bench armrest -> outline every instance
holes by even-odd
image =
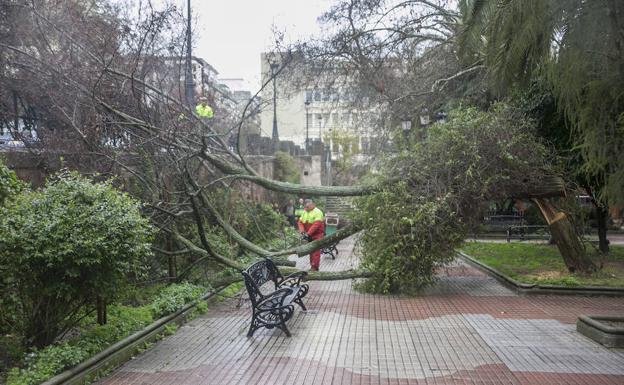
[[[301,280],[305,278],[308,274],[308,273],[304,271],[299,271],[301,272],[296,272],[288,275],[284,277],[278,285],[278,287],[293,287],[300,286],[301,284]]]
[[[270,294],[264,299],[257,304],[257,309],[262,310],[279,309],[288,306],[293,301],[296,296],[298,289],[289,287],[281,288]]]

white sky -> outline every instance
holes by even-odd
[[[249,91],[255,92],[260,86],[260,53],[268,50],[274,43],[273,26],[286,33],[286,38],[291,41],[320,33],[320,28],[316,19],[336,1],[329,0],[192,0],[193,18],[197,18],[194,34],[199,37],[193,54],[204,59],[217,69],[220,78],[244,78],[249,85]],[[186,0],[177,0],[183,3],[185,9]]]

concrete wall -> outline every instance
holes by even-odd
[[[320,155],[315,155],[313,156],[300,156],[295,158],[301,172],[301,184],[308,186],[322,186],[322,164]]]

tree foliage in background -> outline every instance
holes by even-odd
[[[141,259],[151,254],[150,246],[153,230],[148,220],[141,215],[141,205],[135,200],[115,189],[110,182],[94,183],[75,174],[67,174],[50,180],[42,190],[20,194],[3,209],[0,218],[0,275],[3,297],[10,295],[18,300],[11,311],[19,315],[20,324],[12,326],[36,346],[45,346],[73,325],[86,306],[94,304],[97,296],[112,300],[128,283],[128,274],[139,275]]]
[[[13,197],[25,189],[26,187],[25,183],[19,179],[13,171],[6,167],[0,159],[0,206],[2,206],[8,198]]]
[[[596,196],[605,205],[624,205],[624,99],[622,95],[624,84],[624,2],[607,0],[584,1],[580,0],[547,1],[535,0],[490,0],[486,1],[464,0],[459,3],[463,19],[464,29],[459,42],[465,62],[482,60],[487,67],[492,88],[500,94],[504,94],[515,85],[527,87],[535,77],[544,77],[553,91],[557,106],[569,122],[571,143],[580,152],[582,173],[602,182]]]

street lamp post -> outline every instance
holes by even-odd
[[[306,131],[305,148],[306,154],[309,155],[309,111],[310,101],[306,100],[304,104],[305,104],[306,118]]]
[[[192,68],[192,47],[191,14],[191,0],[187,0],[187,20],[186,43],[187,47],[185,62],[185,92],[186,100],[188,105],[191,110],[194,108],[195,101],[194,100],[194,86]]]
[[[273,79],[273,110],[274,108],[273,121],[272,140],[273,142],[274,150],[278,150],[279,144],[279,138],[277,122],[276,103],[276,97],[277,93],[276,86],[276,76],[279,65],[277,62],[271,62],[270,65],[271,72]]]
[[[319,134],[319,139],[322,143],[323,140],[322,137],[322,115],[320,114],[318,114],[318,118]]]

